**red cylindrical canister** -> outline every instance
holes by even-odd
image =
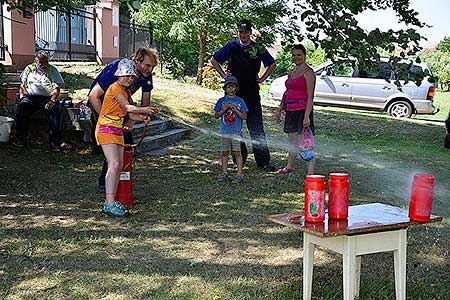
[[[119,182],[116,193],[116,200],[129,207],[132,207],[133,203],[133,197],[132,174],[132,164],[133,148],[124,148],[124,154],[123,167],[120,176]]]
[[[325,218],[325,210],[324,206],[325,198],[325,176],[321,175],[306,175],[305,192],[305,222],[323,222]]]
[[[329,218],[334,219],[348,219],[348,211],[349,189],[349,175],[346,173],[330,173],[328,185],[328,212]]]
[[[413,180],[411,191],[411,194],[409,210],[409,218],[412,220],[422,222],[428,222],[430,219],[431,210],[432,206],[432,201],[434,186],[434,176],[430,174],[415,174]]]

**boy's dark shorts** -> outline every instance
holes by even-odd
[[[286,111],[284,127],[284,132],[287,133],[301,133],[301,132],[303,128],[303,124],[305,112],[305,110],[299,110],[297,111]],[[311,111],[310,116],[310,128],[314,135],[314,124],[313,111]]]

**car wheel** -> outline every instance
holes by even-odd
[[[400,118],[410,118],[413,112],[412,107],[410,103],[406,101],[400,100],[401,101],[396,101],[391,104],[388,109],[388,114],[393,117]]]

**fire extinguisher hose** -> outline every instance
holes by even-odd
[[[134,149],[140,145],[144,139],[146,135],[147,129],[147,124],[144,124],[143,132],[142,133],[140,138],[137,143],[130,145],[132,144],[125,144],[124,147],[126,149],[132,149],[134,152]]]

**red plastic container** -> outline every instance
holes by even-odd
[[[133,195],[132,172],[132,157],[134,152],[133,148],[125,147],[124,152],[124,157],[123,166],[122,170],[120,174],[120,178],[116,193],[116,200],[129,207],[133,207]]]
[[[328,214],[329,218],[334,219],[348,219],[348,211],[349,189],[349,175],[346,173],[330,173],[328,185]]]
[[[422,222],[427,222],[430,220],[430,216],[432,207],[432,201],[434,186],[434,176],[430,174],[415,174],[414,177],[411,190],[411,194],[409,210],[409,218],[412,220]]]
[[[325,218],[325,176],[321,175],[306,175],[305,192],[305,222],[323,222]]]

